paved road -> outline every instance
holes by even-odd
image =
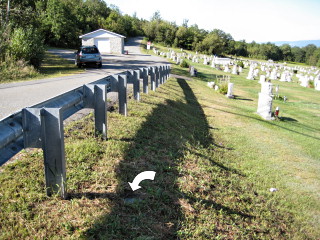
[[[128,41],[125,46],[125,49],[129,51],[129,55],[103,55],[103,65],[101,69],[91,68],[86,69],[85,73],[70,76],[22,82],[4,84],[0,84],[0,119],[1,119],[23,108],[36,104],[85,84],[95,81],[109,75],[118,73],[130,69],[146,66],[168,64],[168,63],[165,59],[151,55],[141,54],[139,45],[142,38],[133,38]],[[71,60],[69,61],[74,61],[74,54],[72,51],[62,50],[50,50],[50,52]]]

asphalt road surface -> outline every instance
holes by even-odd
[[[141,54],[139,45],[142,38],[131,38],[125,45],[125,50],[128,50],[129,54],[127,55],[103,55],[103,65],[101,69],[93,68],[87,68],[85,73],[63,77],[12,83],[0,84],[0,120],[14,113],[19,111],[23,108],[31,106],[83,85],[100,79],[106,76],[122,72],[126,70],[147,66],[168,64],[168,62],[163,58],[151,55]],[[74,61],[74,54],[72,51],[62,50],[49,50],[50,52],[58,55],[71,61]]]

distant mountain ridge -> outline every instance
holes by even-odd
[[[299,41],[279,41],[271,42],[278,46],[280,46],[284,44],[288,44],[292,47],[296,46],[300,47],[304,47],[308,45],[309,44],[313,44],[317,46],[318,47],[320,47],[320,40],[303,40]]]

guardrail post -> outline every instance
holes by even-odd
[[[156,86],[155,82],[156,76],[155,71],[155,67],[150,67],[150,76],[151,86],[151,90],[154,91],[156,90]]]
[[[127,116],[127,76],[125,75],[118,75],[118,89],[119,107],[119,113],[125,115],[123,116]]]
[[[164,84],[164,66],[160,66],[159,68],[160,74],[160,84]]]
[[[50,196],[53,194],[58,193],[64,200],[67,194],[66,189],[66,168],[65,157],[64,136],[63,123],[62,112],[60,108],[44,108],[40,110],[41,118],[41,135],[42,147],[44,155],[45,176],[46,182],[46,187],[47,195]]]
[[[140,70],[134,70],[133,73],[134,78],[133,76],[134,83],[133,84],[134,98],[135,100],[140,101]]]
[[[167,80],[168,80],[170,72],[170,67],[168,64],[166,67],[165,65],[166,71],[165,83]]]
[[[118,92],[119,109],[119,113],[124,115],[127,116],[127,75],[123,74],[119,74],[121,75],[114,75],[110,76],[111,87],[110,92]]]
[[[95,129],[95,136],[102,135],[102,137],[105,141],[107,138],[107,85],[105,84],[87,84],[89,85],[84,85],[84,91],[83,89],[84,95],[84,107],[94,109]]]
[[[157,65],[155,68],[155,76],[156,74],[155,81],[155,87],[158,88],[159,86],[159,68]]]
[[[149,94],[148,93],[148,81],[149,69],[147,68],[143,68],[142,70],[143,86],[143,93]]]
[[[102,137],[105,141],[107,138],[107,85],[103,85],[99,84],[100,85],[94,85],[94,104],[95,124],[95,132],[96,136],[102,133]]]

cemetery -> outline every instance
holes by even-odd
[[[319,120],[320,100],[320,69],[315,67],[290,64],[281,62],[244,59],[232,59],[226,64],[214,62],[215,56],[187,53],[187,61],[198,70],[198,76],[187,82],[193,88],[208,119],[209,124],[215,125],[213,129],[219,129],[219,139],[223,139],[230,148],[235,148],[246,155],[234,162],[230,166],[241,166],[248,171],[258,165],[259,171],[258,175],[265,175],[259,179],[268,184],[271,192],[277,193],[278,197],[290,203],[291,207],[295,209],[294,214],[301,219],[307,219],[310,228],[318,224],[313,218],[320,206],[317,197],[320,179],[317,173],[319,169],[319,156],[320,124]],[[183,59],[183,52],[158,46],[159,51],[170,51]],[[219,84],[224,80],[228,87],[224,97],[219,92]],[[245,66],[241,68],[235,64],[241,60]],[[306,207],[306,196],[308,201],[313,207]],[[184,72],[189,76],[190,72]],[[260,182],[254,184],[260,186]]]
[[[151,52],[171,62],[171,77],[155,89],[156,81],[151,81],[156,73],[150,70],[150,89],[138,95],[128,92],[127,116],[119,114],[121,106],[116,104],[109,108],[107,120],[108,139],[99,138],[95,133],[94,114],[89,115],[66,126],[64,130],[68,197],[60,200],[59,195],[48,197],[45,193],[42,152],[36,149],[22,151],[16,161],[3,167],[4,174],[0,174],[1,185],[0,202],[7,207],[0,212],[1,224],[8,229],[4,238],[54,238],[77,239],[215,239],[313,239],[320,234],[318,214],[320,185],[319,172],[320,109],[320,86],[319,69],[314,67],[251,59],[213,56],[155,45]],[[146,170],[157,172],[154,181],[144,181],[139,190],[133,192],[128,185],[138,173]]]

